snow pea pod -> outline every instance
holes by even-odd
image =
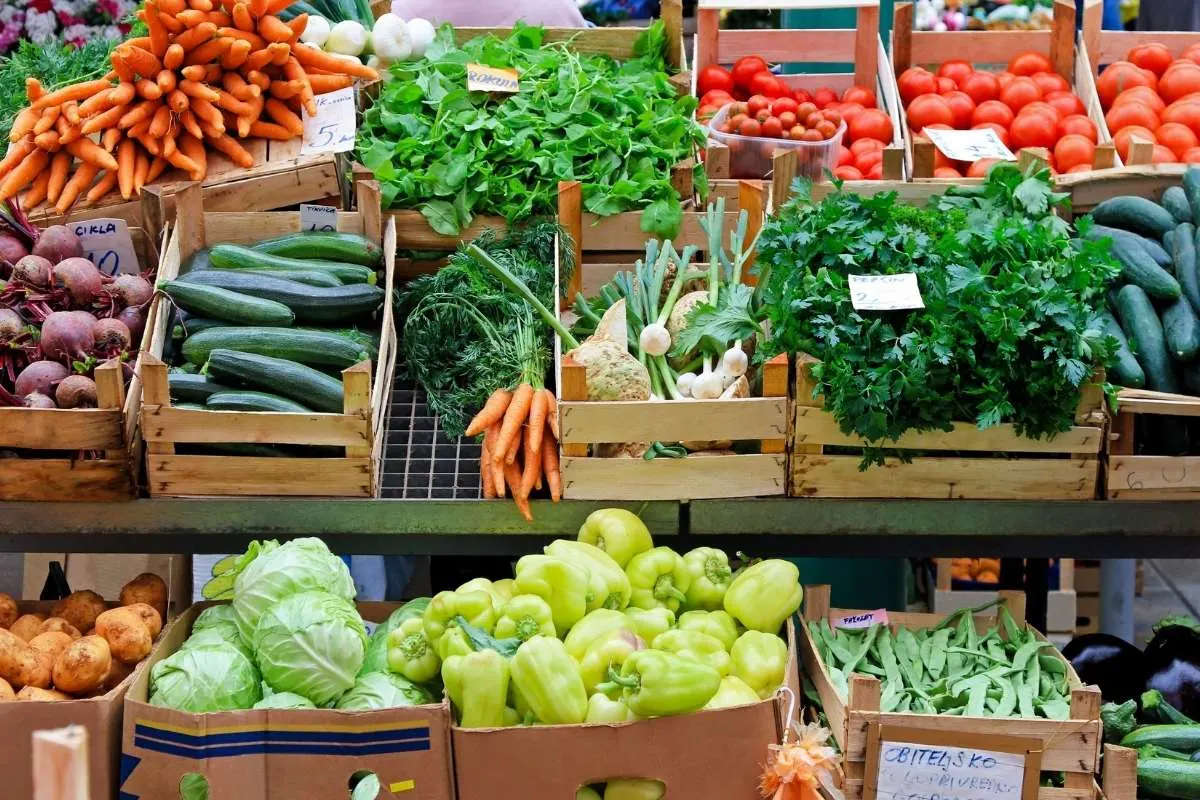
[[[927,667],[930,675],[935,679],[940,678],[945,670],[947,659],[946,649],[948,645],[951,633],[947,628],[936,632],[931,638],[933,642]]]
[[[1021,646],[1013,658],[1013,668],[1023,671],[1031,658],[1038,654],[1039,650],[1045,647],[1052,647],[1051,643],[1032,639]]]

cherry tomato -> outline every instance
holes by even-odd
[[[752,119],[746,119],[739,127],[738,134],[745,136],[752,136],[756,137],[761,135],[761,126],[758,120]]]
[[[771,104],[771,110],[774,115],[779,116],[786,112],[790,112],[795,113],[798,107],[798,103],[791,97],[787,96],[782,96],[773,100]]]
[[[756,116],[761,111],[769,108],[770,103],[769,99],[761,95],[756,94],[751,97],[747,103],[747,113],[752,116]]]
[[[748,89],[756,94],[760,94],[770,98],[777,98],[787,94],[788,90],[785,84],[774,75],[768,72],[759,72],[752,77]]]
[[[1014,111],[1001,101],[991,100],[979,104],[972,116],[972,123],[976,125],[987,122],[997,124],[1007,129],[1012,123],[1015,117]]]
[[[814,101],[819,108],[824,108],[830,104],[838,101],[838,96],[833,90],[827,87],[821,87],[814,94]]]
[[[735,128],[740,128],[741,124],[750,118],[744,113],[739,113],[729,118],[728,123]]]
[[[721,90],[730,93],[734,87],[733,75],[723,67],[716,65],[711,65],[700,71],[697,77],[697,92],[703,95],[715,90]]]
[[[772,116],[769,109],[762,109],[753,117],[760,123],[762,123]]]
[[[806,128],[800,125],[796,125],[789,131],[789,138],[795,140],[800,140],[806,132]]]
[[[813,128],[825,119],[819,111],[815,111],[802,120],[802,124],[809,128]]]
[[[812,114],[819,110],[814,102],[800,102],[795,112],[799,120],[804,121]]]
[[[1018,76],[1029,76],[1041,72],[1053,72],[1053,64],[1045,53],[1033,51],[1026,51],[1013,58],[1009,65],[1009,72]]]
[[[837,132],[838,126],[828,120],[824,120],[816,126],[816,130],[821,134],[823,140],[831,139]]]
[[[1044,101],[1052,106],[1059,111],[1060,116],[1064,117],[1077,114],[1086,114],[1086,108],[1081,99],[1072,92],[1068,91],[1058,91],[1047,94]]]
[[[844,118],[841,112],[831,107],[825,109],[820,112],[823,118],[827,121],[833,123],[834,127],[840,126]]]
[[[761,72],[768,71],[768,66],[765,60],[758,56],[746,56],[737,60],[732,71],[732,78],[735,86],[749,90],[752,77]]]
[[[801,141],[810,142],[819,142],[824,141],[826,137],[823,137],[821,133],[818,130],[810,128],[803,132],[800,138]]]
[[[795,127],[798,122],[796,115],[790,111],[784,111],[778,115],[778,118],[782,127],[786,130],[790,130],[791,128]]]
[[[782,136],[783,128],[781,120],[777,117],[769,116],[762,121],[761,132],[763,136],[771,138],[779,138]]]
[[[856,116],[866,110],[861,104],[854,102],[843,102],[836,109],[841,115],[842,119],[848,123]]]

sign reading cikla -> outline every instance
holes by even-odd
[[[138,261],[129,227],[125,220],[117,218],[104,218],[68,223],[71,229],[80,240],[84,251],[84,256],[96,266],[99,271],[108,276],[119,274],[138,274],[142,271]]]
[[[519,93],[519,73],[513,69],[492,67],[476,63],[467,63],[467,87],[469,91],[481,91],[511,93]]]
[[[863,800],[1035,800],[1038,790],[1043,745],[1039,739],[966,732],[934,731],[899,725],[873,725],[868,730],[867,755]]]

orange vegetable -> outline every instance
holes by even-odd
[[[274,55],[270,50],[264,48],[252,51],[248,56],[246,61],[243,66],[247,71],[260,70],[270,64]]]
[[[156,138],[161,138],[169,131],[172,119],[172,112],[167,106],[161,105],[155,112],[146,132],[150,135]],[[131,130],[130,135],[134,135]]]
[[[46,200],[48,183],[50,175],[48,171],[44,171],[36,177],[28,191],[22,198],[21,202],[25,209],[33,209],[39,206]]]
[[[194,113],[194,103],[193,107],[179,115],[180,124],[186,132],[199,139],[203,139],[205,135],[202,130],[198,122]]]
[[[24,160],[11,171],[7,175],[0,184],[0,199],[11,198],[34,181],[49,163],[50,154],[43,150],[35,148]]]
[[[59,129],[59,145],[64,146],[74,141],[82,136],[81,126],[77,125],[69,125],[64,129]]]
[[[266,0],[250,0],[249,7],[253,17],[260,18],[266,15],[267,11],[267,4]]]
[[[345,74],[374,81],[380,77],[375,70],[359,63],[341,59],[312,46],[300,45],[295,48],[292,54],[302,66],[323,69],[334,74]]]
[[[299,81],[281,81],[277,80],[272,82],[269,93],[274,98],[286,100],[298,96],[301,91],[301,85]]]
[[[249,31],[244,31],[236,27],[223,27],[218,30],[218,35],[244,40],[250,43],[253,50],[257,51],[266,47],[267,42],[251,30]]]
[[[140,148],[136,148],[133,186],[135,194],[140,194],[142,189],[146,182],[151,160],[144,150]]]
[[[539,436],[538,448],[533,449],[528,438],[522,455],[523,463],[519,495],[528,498],[542,473],[543,461]]]
[[[249,131],[249,135],[254,137],[282,141],[287,141],[295,137],[290,131],[280,125],[258,121],[250,122]]]
[[[253,32],[256,30],[253,18],[250,13],[249,7],[243,2],[239,2],[234,5],[231,15],[234,26],[242,31],[249,32]]]
[[[121,118],[117,126],[123,129],[131,127],[147,119],[152,119],[162,101],[154,100],[145,100],[135,106],[125,114]]]
[[[231,71],[240,68],[245,62],[248,57],[251,50],[251,44],[247,41],[243,39],[234,39],[227,52],[221,57],[221,65],[224,70]],[[228,71],[226,74],[237,74]]]
[[[261,91],[265,91],[269,88],[271,81],[269,77],[259,70],[250,69],[243,72],[246,79],[250,83],[259,87]]]
[[[191,107],[198,121],[203,121],[215,128],[224,132],[224,119],[220,111],[214,106],[206,100],[201,98],[194,98],[191,103]]]
[[[217,26],[206,21],[181,33],[175,38],[174,43],[179,45],[185,51],[190,51],[214,38],[217,34]]]
[[[285,76],[290,80],[298,81],[301,85],[300,100],[310,116],[317,116],[317,110],[314,93],[305,70],[295,58],[289,58],[284,70]]]
[[[547,411],[547,423],[555,440],[561,441],[561,437],[559,429],[558,406],[554,392],[544,387],[541,391],[545,395]]]
[[[98,92],[109,90],[111,86],[110,80],[100,79],[71,85],[49,93],[43,96],[32,104],[32,108],[39,110],[59,105],[71,100],[81,101],[91,97]]]
[[[44,88],[39,80],[33,76],[27,76],[25,83],[26,99],[31,102],[38,100],[45,94]]]
[[[86,138],[81,138],[67,145],[67,150],[83,162],[93,164],[101,169],[112,170],[117,169],[117,163],[113,156],[98,145]]]
[[[63,214],[74,204],[83,190],[90,186],[99,170],[96,166],[85,161],[77,168],[64,187],[55,206],[58,213]]]
[[[168,95],[167,102],[171,110],[177,113],[181,113],[187,109],[189,105],[188,96],[177,88]]]
[[[205,176],[199,165],[177,148],[173,150],[170,154],[165,154],[166,149],[165,142],[174,140],[164,140],[164,154],[168,161],[174,166],[188,173],[190,178],[195,181],[201,181]]]
[[[157,100],[162,97],[163,91],[157,83],[148,79],[142,78],[137,81],[135,87],[139,96],[147,100]]]
[[[53,153],[59,149],[60,145],[60,133],[56,130],[50,130],[37,135],[34,139],[36,146],[42,150]]]
[[[267,50],[272,53],[272,59],[271,64],[277,66],[284,66],[287,62],[291,55],[291,44],[276,42],[267,45]]]
[[[105,151],[112,153],[116,148],[122,137],[122,133],[120,129],[113,128],[105,131],[101,139],[101,144]]]
[[[25,108],[15,117],[9,136],[9,141],[14,143],[20,141],[23,137],[32,132],[34,126],[41,116],[39,112],[31,108]]]
[[[170,132],[161,139],[161,153],[163,157],[170,161],[177,149],[177,142],[174,132]]]
[[[177,14],[175,17],[187,27],[194,27],[208,20],[207,12],[191,8]]]
[[[513,440],[519,433],[529,413],[533,394],[533,387],[528,383],[522,383],[514,391],[513,397],[504,415],[500,436],[493,451],[493,459],[503,457],[509,463],[513,463],[506,457]]]
[[[353,84],[353,77],[345,75],[325,75],[308,73],[308,78],[314,95],[320,95],[346,88]]]
[[[306,13],[302,13],[285,23],[292,32],[292,35],[289,41],[295,43],[304,31],[306,27],[309,15]]]
[[[146,183],[151,183],[165,172],[168,165],[167,161],[159,157],[155,157],[151,162],[146,177]]]
[[[213,148],[224,154],[239,167],[246,168],[254,167],[255,162],[253,156],[247,151],[233,138],[227,135],[221,135],[216,137],[208,137],[207,141]]]
[[[184,0],[158,0],[157,4],[160,12],[171,15],[177,14],[187,9]]]
[[[108,98],[111,105],[123,105],[132,102],[136,96],[136,89],[133,83],[123,81],[108,92]]]
[[[147,134],[136,137],[149,154],[157,157],[161,156],[162,152],[161,140],[156,139]]]
[[[515,463],[504,463],[504,475],[506,481],[512,489],[513,500],[522,516],[528,521],[533,520],[527,494],[522,494],[521,488],[523,484],[522,472]]]
[[[153,54],[147,50],[137,47],[124,46],[119,49],[123,61],[138,74],[143,77],[154,77],[164,68],[162,62]]]
[[[64,151],[60,151],[52,158],[49,174],[49,179],[47,189],[47,199],[50,204],[56,203],[59,198],[66,183],[73,158],[70,154]]]
[[[148,0],[143,10],[138,13],[146,25],[151,42],[151,52],[157,57],[161,59],[164,55],[169,44],[167,32],[160,21],[158,5],[154,0]]]
[[[232,19],[229,12],[214,10],[207,13],[207,21],[208,21],[218,26],[218,29],[232,24]]]
[[[148,135],[153,122],[153,118],[149,118],[133,126],[125,131],[125,137],[139,140],[143,137]]]
[[[497,389],[489,397],[484,406],[473,418],[467,428],[464,436],[471,437],[484,433],[494,424],[502,420],[504,413],[512,399],[512,392],[505,389]]]
[[[254,111],[254,107],[251,102],[244,102],[238,99],[228,92],[224,91],[220,91],[216,99],[217,104],[223,109],[237,116],[251,115]]]
[[[211,103],[219,102],[220,98],[219,92],[204,84],[204,83],[186,80],[178,82],[178,90],[189,97],[203,99]]]
[[[163,64],[166,70],[174,70],[179,68],[183,63],[185,55],[185,50],[179,43],[175,42],[168,46],[163,58]]]
[[[179,145],[178,151],[195,162],[197,169],[193,176],[195,180],[203,180],[207,172],[207,153],[204,143],[199,138],[186,133],[178,139]]]
[[[258,19],[257,31],[267,42],[284,43],[289,42],[294,36],[293,30],[275,16],[266,15]]]
[[[110,54],[109,59],[114,71],[123,82],[132,82],[136,77],[134,70],[126,63],[120,50],[115,50]]]
[[[276,15],[288,8],[292,4],[293,0],[268,0],[267,5],[267,13],[269,14]]]
[[[223,85],[225,90],[238,99],[247,102],[260,95],[261,91],[257,86],[247,83],[241,75],[235,72],[226,72],[223,78]]]
[[[117,105],[98,115],[90,117],[81,127],[81,133],[86,136],[117,125],[125,113],[129,111],[131,107],[124,105]]]
[[[486,437],[483,443],[480,464],[480,471],[483,494],[485,499],[495,498],[496,496],[491,465],[491,455]]]
[[[187,0],[189,6],[193,9],[205,12],[211,12],[214,7],[211,0]]]
[[[205,79],[207,72],[207,67],[204,65],[190,65],[180,69],[180,74],[184,79],[199,82]],[[177,84],[173,80],[172,89],[176,88]]]
[[[106,171],[100,175],[99,179],[91,189],[87,193],[83,206],[87,207],[92,205],[109,193],[117,184],[118,174],[114,171]]]
[[[173,16],[165,12],[160,10],[159,17],[160,24],[172,35],[179,35],[185,30],[185,26]]]
[[[117,160],[118,164],[117,179],[122,198],[127,200],[132,197],[134,190],[134,176],[136,157],[136,145],[133,140],[125,139],[120,143],[117,153]]]
[[[61,107],[53,107],[44,110],[40,118],[34,126],[33,131],[34,135],[36,136],[46,132],[52,130],[61,112]]]
[[[562,483],[559,463],[558,446],[553,436],[543,436],[542,448],[543,469],[546,476],[546,482],[551,494],[552,501],[556,503],[562,499]]]
[[[0,178],[4,177],[19,165],[28,155],[34,151],[35,147],[32,136],[19,141],[13,144],[0,162]]]
[[[527,425],[526,442],[527,449],[530,453],[537,454],[536,460],[540,461],[541,442],[547,419],[547,405],[545,397],[545,392],[539,389],[533,392]]]
[[[196,48],[187,55],[186,64],[207,64],[221,58],[230,48],[235,40],[229,38],[221,37],[212,40]]]
[[[78,104],[78,112],[82,118],[87,118],[110,108],[114,105],[112,94],[112,90],[104,92],[100,92]]]

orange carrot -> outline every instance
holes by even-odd
[[[68,125],[65,130],[59,130],[59,145],[64,147],[68,144],[78,139],[82,136],[81,126],[75,125]]]
[[[182,64],[185,56],[185,52],[182,46],[177,43],[172,43],[167,49],[162,60],[165,70],[174,70],[179,68]]]
[[[251,48],[255,51],[263,49],[267,46],[267,42],[253,32],[253,27],[248,31],[241,30],[237,27],[223,27],[218,30],[218,35],[247,41],[251,44]]]
[[[283,81],[277,80],[272,82],[269,93],[274,98],[285,100],[298,96],[301,90],[301,85],[299,81]]]
[[[153,122],[153,118],[146,119],[127,129],[125,133],[126,137],[139,140],[144,136],[148,135]]]
[[[39,112],[31,108],[25,108],[18,114],[13,123],[9,136],[9,141],[14,143],[20,141],[23,137],[32,132],[33,128],[41,116]]]
[[[270,64],[274,55],[270,50],[263,48],[251,52],[247,58],[243,66],[247,71],[260,70]]]
[[[122,131],[114,128],[106,130],[101,139],[101,144],[105,151],[112,153],[116,148],[122,137]]]
[[[190,65],[180,69],[180,74],[184,79],[199,82],[205,79],[207,72],[207,67],[204,65]],[[176,88],[177,84],[173,81],[172,89]]]
[[[533,392],[527,424],[526,438],[528,451],[535,454],[541,454],[541,440],[545,428],[548,409],[545,398],[545,392],[539,389]]]
[[[62,106],[62,114],[60,118],[60,123],[64,118],[67,123],[72,125],[76,125],[80,124],[80,119],[78,110],[79,104],[75,101],[70,101]]]
[[[205,66],[205,76],[202,82],[213,84],[219,84],[223,73],[221,66],[217,63],[211,63]]]
[[[547,417],[547,422],[553,436],[556,441],[561,441],[561,437],[559,429],[558,406],[554,392],[545,388],[541,390],[546,399]]]
[[[118,126],[123,129],[131,127],[141,122],[146,119],[151,119],[161,105],[161,101],[157,100],[145,100],[135,106],[120,118]]]
[[[206,100],[211,103],[219,102],[220,98],[220,93],[203,83],[187,80],[183,80],[178,83],[178,90],[192,98],[197,98]]]
[[[25,158],[36,149],[32,136],[22,139],[11,146],[6,154],[0,162],[0,178],[4,177],[24,161]]]
[[[134,71],[125,61],[122,53],[119,49],[113,51],[109,57],[110,63],[120,79],[125,82],[132,82],[136,76]]]
[[[30,188],[22,198],[22,204],[25,209],[32,209],[38,207],[42,202],[46,200],[47,194],[48,183],[50,176],[49,172],[44,171],[37,176]]]
[[[229,71],[238,69],[243,65],[248,57],[252,47],[248,41],[241,39],[235,39],[221,59],[221,65],[224,70]]]
[[[81,117],[85,119],[113,107],[112,96],[112,90],[105,92],[99,92],[83,102],[79,103],[78,110]]]
[[[523,432],[519,430],[518,435],[514,436],[506,451],[497,455],[503,458],[503,461],[509,464],[515,463],[517,456],[521,450],[523,437]]]
[[[485,438],[482,449],[480,464],[480,475],[484,499],[496,498],[496,493],[493,481],[492,468],[490,452],[486,438]]]
[[[202,140],[189,134],[185,134],[179,138],[178,152],[190,159],[196,164],[196,170],[193,174],[193,180],[203,180],[207,173],[207,152]]]
[[[188,9],[174,16],[187,27],[191,28],[196,26],[203,22],[208,21],[207,12],[194,9]]]
[[[520,489],[520,497],[528,498],[542,473],[542,455],[539,442],[539,446],[536,450],[528,446],[524,449]]]
[[[230,14],[224,11],[214,10],[207,13],[207,20],[215,25],[219,28],[232,25],[232,19]]]
[[[64,151],[60,151],[52,158],[47,189],[47,200],[51,205],[57,202],[67,181],[70,168],[73,158],[70,154]]]
[[[175,89],[168,95],[167,102],[172,111],[177,113],[181,113],[187,109],[189,105],[189,101],[188,96],[178,89]]]
[[[52,130],[61,112],[61,107],[52,107],[44,110],[40,118],[33,127],[33,134],[36,136],[46,132]]]
[[[185,51],[190,51],[214,38],[217,34],[217,26],[207,21],[187,30],[175,37],[174,44],[178,44]]]
[[[234,139],[227,135],[220,135],[215,137],[207,137],[208,143],[216,150],[224,154],[240,167],[245,168],[253,167],[255,163],[253,156],[247,151]]]
[[[551,494],[552,501],[556,503],[562,499],[562,482],[559,461],[558,446],[552,436],[544,436],[542,446],[543,471],[546,477],[546,482]]]
[[[161,153],[163,157],[170,161],[177,149],[177,143],[174,132],[170,132],[161,139]]]
[[[120,144],[117,151],[118,168],[117,173],[117,181],[122,198],[128,200],[132,197],[134,189],[134,174],[136,158],[136,145],[133,140],[125,139]]]
[[[97,166],[84,161],[75,171],[64,187],[55,206],[59,214],[65,213],[76,201],[83,190],[90,186],[98,171]]]
[[[123,105],[131,102],[135,99],[136,93],[136,89],[133,83],[123,81],[108,92],[108,99],[111,105]]]
[[[0,199],[11,198],[35,180],[39,174],[44,170],[49,161],[50,154],[43,150],[35,148],[29,155],[0,182]]]
[[[223,116],[219,110],[205,99],[199,98],[193,98],[191,102],[191,109],[194,113],[197,120],[202,120],[218,130],[224,131],[224,120]]]
[[[140,48],[148,51],[151,45],[150,37],[146,36],[144,37],[139,37],[131,38],[123,42],[123,46]]]
[[[249,131],[249,135],[255,137],[280,141],[287,141],[294,138],[294,134],[280,125],[258,121],[250,122]]]
[[[206,64],[218,60],[229,50],[233,43],[232,39],[221,37],[212,40],[196,48],[187,55],[186,64]]]
[[[250,0],[249,5],[251,14],[256,18],[260,18],[266,15],[267,4],[266,0]]]
[[[505,497],[505,486],[503,470],[497,467],[494,457],[495,451],[495,444],[498,439],[500,430],[500,424],[498,420],[488,427],[485,433],[484,447],[490,455],[484,465],[492,472],[492,481],[496,497],[501,498]]]
[[[504,458],[509,463],[513,463],[507,459],[507,454],[514,438],[518,436],[529,413],[533,391],[532,386],[528,383],[522,383],[516,389],[503,417],[500,437],[493,451],[493,459]]]
[[[32,102],[41,98],[45,93],[44,88],[39,80],[33,76],[27,76],[25,82],[26,97],[28,101]]]
[[[267,45],[267,50],[271,52],[273,56],[271,64],[275,66],[284,66],[287,62],[291,55],[291,45],[287,43],[275,42]]]
[[[32,107],[39,110],[60,105],[65,102],[72,100],[81,101],[91,97],[98,92],[107,90],[111,88],[110,80],[99,79],[71,85],[44,95],[32,104]]]
[[[528,521],[533,521],[527,493],[523,494],[521,490],[523,483],[522,472],[515,463],[506,463],[503,468],[506,481],[512,489],[513,500],[522,516]]]
[[[117,183],[117,173],[114,171],[106,171],[101,174],[99,179],[93,187],[89,190],[82,207],[89,207],[98,201],[110,192]]]
[[[222,80],[224,89],[236,98],[245,102],[248,102],[261,94],[261,90],[256,86],[247,83],[243,77],[236,72],[226,72]]]
[[[204,138],[204,134],[194,113],[194,104],[193,107],[179,115],[180,123],[184,130],[198,139]]]
[[[301,85],[300,100],[310,116],[316,116],[317,112],[314,93],[305,70],[294,57],[289,58],[284,68],[284,74],[290,80],[298,81]]]
[[[135,85],[138,95],[144,99],[149,100],[156,100],[160,99],[163,93],[161,87],[155,82],[151,80],[143,78],[138,80]]]
[[[155,157],[151,163],[146,178],[146,183],[151,183],[165,172],[168,165],[167,161],[159,157]],[[143,140],[143,145],[146,143]]]
[[[369,80],[375,80],[380,77],[375,70],[360,63],[344,60],[323,51],[315,47],[306,45],[299,45],[294,49],[292,54],[302,66],[320,68],[334,74],[345,74]]]
[[[163,105],[156,110],[148,127],[146,133],[156,138],[160,138],[166,134],[170,129],[172,118],[172,113],[167,106]],[[134,135],[132,129],[129,135]]]
[[[267,15],[258,19],[257,31],[267,42],[285,43],[290,41],[295,34],[291,28],[276,16]]]
[[[231,15],[234,26],[238,29],[245,32],[255,32],[255,26],[253,18],[247,5],[243,2],[239,2],[234,5]]]
[[[161,59],[164,55],[169,44],[168,35],[159,18],[157,3],[149,0],[145,5],[141,16],[147,27],[151,41],[151,52],[157,57]]]
[[[54,129],[60,136],[69,131],[72,127],[71,121],[67,119],[66,112],[66,106],[55,122]]]
[[[160,12],[171,15],[177,14],[185,10],[186,6],[184,0],[158,0],[157,4]]]
[[[170,155],[166,156],[167,160],[174,166],[186,172],[192,181],[201,181],[205,176],[199,165],[192,159],[186,155],[177,147]]]
[[[158,16],[161,25],[167,30],[169,34],[175,35],[179,35],[185,30],[185,26],[173,16],[161,10]]]
[[[232,94],[226,91],[220,91],[215,102],[224,110],[238,116],[250,115],[254,113],[254,107],[252,102],[239,100]]]
[[[277,15],[292,4],[293,0],[268,0],[267,7],[267,14]]]
[[[163,64],[153,53],[138,47],[123,46],[120,50],[122,58],[126,64],[142,77],[154,77],[163,69]]]
[[[82,135],[89,135],[113,127],[117,126],[123,115],[129,111],[131,106],[119,105],[113,107],[102,113],[91,117],[81,126]]]
[[[345,75],[321,75],[308,73],[308,78],[314,95],[320,95],[346,88],[353,84],[353,78]]]
[[[36,146],[41,149],[51,153],[57,152],[60,147],[60,133],[56,130],[50,130],[35,136],[34,141]]]
[[[291,133],[292,137],[300,137],[304,131],[304,127],[300,117],[293,112],[278,99],[271,97],[265,101],[265,109],[268,116]]]
[[[137,137],[137,139],[151,156],[161,157],[162,151],[161,140],[153,138],[147,134]]]
[[[214,7],[211,0],[186,0],[191,9],[207,12],[211,12]]]
[[[512,392],[501,388],[494,391],[487,400],[484,406],[473,418],[465,431],[464,436],[469,437],[477,436],[481,433],[485,433],[492,424],[501,420],[512,398]]]
[[[305,30],[309,16],[307,13],[302,13],[285,23],[287,27],[291,30],[292,34],[289,41],[294,42],[298,40],[300,36]]]
[[[133,188],[135,194],[140,194],[143,187],[145,185],[150,165],[150,159],[144,150],[137,148],[135,158],[135,162]]]
[[[93,164],[101,169],[116,170],[118,165],[114,157],[97,144],[86,138],[81,138],[67,145],[67,150],[74,155],[81,161]]]
[[[267,75],[260,71],[255,69],[243,70],[243,74],[248,82],[259,87],[261,91],[266,91],[270,87],[271,80]]]

